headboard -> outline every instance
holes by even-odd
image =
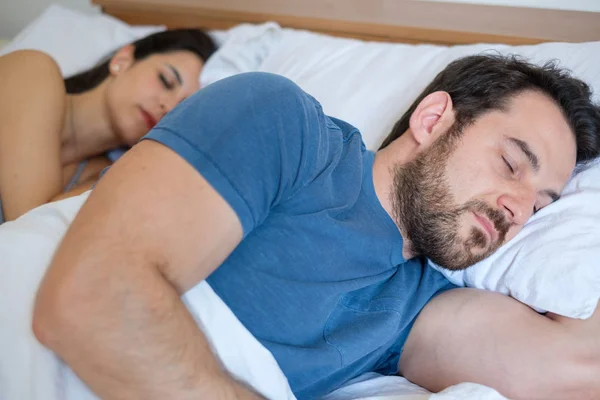
[[[130,24],[161,24],[171,27],[199,27],[207,29],[226,29],[243,22],[255,23],[275,20],[282,26],[368,40],[414,43],[451,44],[484,43],[531,44],[547,41],[564,41],[575,42],[600,40],[600,12],[586,12],[452,3],[414,0],[183,0],[92,0],[95,4],[100,5],[103,11]]]

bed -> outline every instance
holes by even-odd
[[[568,41],[579,42],[597,40],[600,36],[600,17],[597,13],[450,3],[411,0],[402,2],[357,0],[332,0],[328,1],[308,0],[300,3],[265,0],[249,2],[238,0],[217,1],[209,0],[179,0],[167,3],[156,0],[93,0],[106,13],[112,15],[130,24],[164,24],[170,27],[199,26],[209,29],[225,29],[244,22],[256,23],[273,20],[283,27],[309,30],[343,37],[405,43],[425,43],[451,45],[477,43],[533,44],[545,41]]]
[[[600,91],[600,42],[600,13],[491,6],[423,1],[313,0],[292,3],[273,0],[181,0],[166,3],[159,0],[94,0],[104,13],[132,26],[138,36],[160,27],[200,27],[214,31],[228,53],[213,60],[212,74],[203,75],[204,85],[233,73],[255,70],[271,72],[287,76],[320,101],[328,114],[348,120],[362,131],[367,148],[375,149],[394,123],[430,79],[448,62],[462,55],[489,50],[504,53],[516,52],[536,61],[558,58],[596,89],[596,100]],[[542,311],[551,311],[576,318],[585,318],[592,313],[600,296],[600,277],[589,257],[572,255],[578,262],[575,272],[565,273],[564,266],[544,263],[544,274],[550,274],[556,279],[539,280],[540,268],[521,269],[518,265],[527,265],[528,261],[519,249],[534,240],[559,240],[552,233],[544,235],[549,225],[557,223],[550,213],[541,213],[515,246],[489,261],[484,269],[448,276],[455,282],[506,293]],[[500,395],[485,388],[470,388],[469,396],[459,388],[447,394],[432,395],[402,378],[369,375],[330,395],[327,400],[359,398],[402,399],[446,398],[501,399]],[[586,192],[586,204],[599,203],[600,172],[594,170],[571,184],[574,194],[583,187],[594,189]],[[590,208],[588,217],[593,216],[583,231],[592,235],[586,244],[591,249],[600,249],[600,238],[592,233],[600,220],[599,210]],[[257,34],[245,34],[242,41],[227,41],[227,35],[245,22],[260,27]],[[65,74],[86,67],[69,63],[68,55],[56,50]],[[131,37],[133,31],[116,29],[114,36],[124,43]],[[565,209],[579,208],[580,196],[566,197]],[[240,57],[232,69],[230,54],[250,51],[252,57]],[[552,253],[543,248],[531,258],[552,257]],[[563,209],[564,219],[569,220],[570,214]],[[581,222],[571,229],[582,230]],[[403,67],[401,77],[397,73],[399,66]]]
[[[180,0],[166,3],[159,0],[93,0],[103,12],[134,26],[162,24],[168,27],[200,27],[211,30],[225,30],[243,23],[260,24],[270,20],[283,28],[284,43],[274,52],[261,56],[261,62],[255,69],[281,74],[293,80],[323,103],[326,113],[343,119],[347,118],[363,132],[367,146],[374,148],[390,128],[395,118],[431,77],[456,55],[488,50],[524,51],[526,56],[537,60],[557,58],[581,60],[588,48],[584,46],[559,49],[532,46],[544,43],[580,43],[600,40],[600,13],[453,3],[416,0],[403,1],[335,0],[326,1],[312,0],[299,3],[264,0],[249,2],[241,0]],[[395,111],[386,114],[392,116],[385,124],[366,120],[365,113],[357,112],[358,106],[350,107],[348,101],[356,103],[361,96],[370,98],[386,88],[372,77],[375,73],[388,78],[392,76],[390,70],[374,65],[379,61],[397,66],[410,60],[421,65],[411,71],[415,85],[397,85],[393,90],[401,90],[402,96],[393,100],[397,102]],[[344,60],[351,63],[349,53],[364,59],[345,76],[356,74],[368,77],[370,83],[375,83],[378,90],[368,90],[354,95],[340,92],[347,83],[335,73],[343,71],[338,65]],[[331,87],[320,83],[331,78],[338,84],[335,95],[324,92]],[[586,71],[582,78],[588,81],[597,78],[592,71]],[[392,99],[389,89],[376,106],[384,107],[383,98]],[[501,44],[521,47],[514,49],[488,44]],[[307,59],[311,65],[301,68]],[[381,55],[387,52],[395,53],[387,57]],[[210,83],[215,79],[207,79],[204,83]]]

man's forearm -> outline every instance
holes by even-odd
[[[83,277],[79,283],[61,287],[53,287],[51,282],[42,286],[37,300],[34,323],[34,329],[41,341],[60,356],[101,398],[112,399],[134,398],[153,399],[174,398],[178,399],[201,398],[222,399],[252,397],[251,393],[236,383],[221,369],[204,336],[181,301],[179,295],[157,270],[149,267],[132,274],[133,269],[125,268],[113,269],[110,277],[100,272],[87,271],[94,276]],[[52,275],[45,280],[53,280]]]

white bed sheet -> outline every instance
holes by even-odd
[[[59,358],[39,344],[31,329],[33,306],[37,289],[57,246],[79,209],[87,198],[89,192],[76,197],[38,207],[17,220],[0,225],[0,337],[0,400],[93,400],[98,399]],[[237,379],[250,385],[269,399],[295,399],[285,377],[270,352],[252,336],[206,282],[202,282],[185,294],[182,299],[199,326],[204,332],[215,353],[223,364]]]
[[[395,376],[385,376],[374,373],[367,373],[351,381],[343,387],[324,397],[322,400],[435,400],[508,400],[495,390],[481,385],[470,383],[464,383],[450,387],[439,393],[432,393],[410,382],[403,377]]]

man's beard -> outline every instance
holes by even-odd
[[[448,185],[445,171],[448,160],[460,140],[460,132],[452,131],[443,136],[414,160],[404,165],[395,166],[394,175],[394,182],[391,195],[395,219],[409,243],[412,254],[425,256],[441,267],[451,270],[462,270],[489,256],[501,246],[511,225],[502,211],[489,207],[484,201],[472,200],[460,205],[456,205]],[[463,239],[459,233],[461,217],[471,212],[485,216],[491,221],[498,233],[497,241],[488,244],[487,234],[480,228],[472,227],[467,238]]]

